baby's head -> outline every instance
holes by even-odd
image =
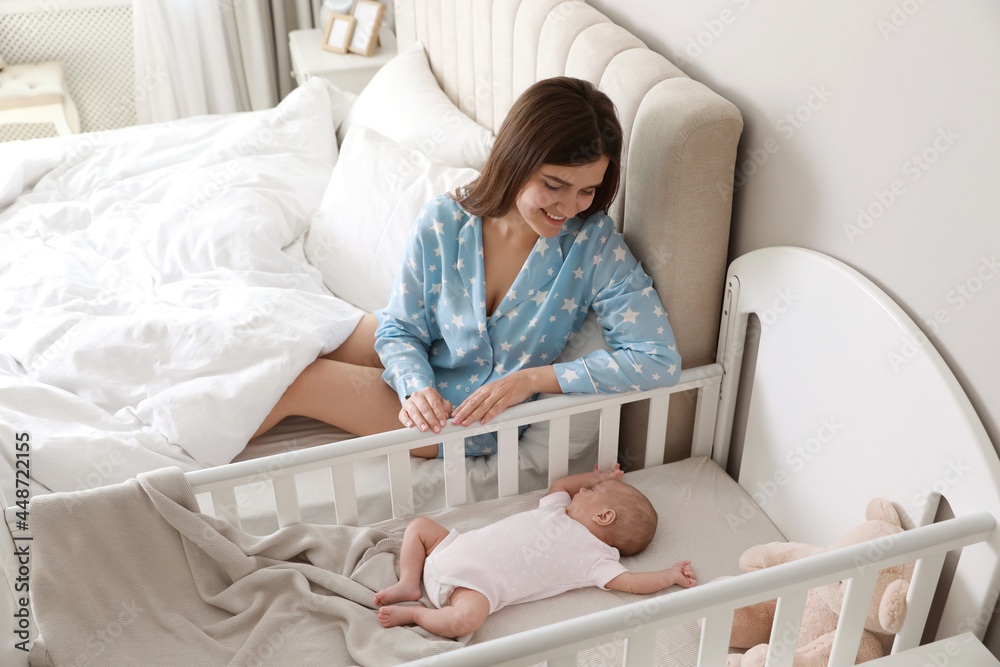
[[[593,534],[606,543],[618,549],[621,556],[631,556],[644,550],[652,540],[658,521],[657,513],[648,499],[639,491],[626,483],[615,480],[605,480],[590,488],[581,489],[574,497],[567,509],[567,514],[588,528]]]

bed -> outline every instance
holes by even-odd
[[[0,170],[4,273],[2,418],[5,449],[2,491],[11,500],[14,434],[33,432],[33,493],[90,489],[168,464],[191,470],[329,441],[343,435],[294,420],[245,448],[257,424],[300,368],[340,343],[362,313],[383,303],[405,232],[422,202],[470,178],[484,161],[494,132],[517,93],[537,78],[563,72],[597,81],[615,101],[630,139],[622,190],[611,212],[663,296],[686,365],[711,362],[726,262],[731,195],[727,189],[742,125],[738,110],[584,3],[498,3],[483,16],[433,3],[402,4],[398,24],[400,54],[358,100],[311,80],[273,110],[6,145]],[[663,446],[666,461],[685,457],[694,419],[693,399],[672,401],[669,434]],[[624,455],[638,464],[645,454],[641,411],[622,420]],[[591,321],[566,352],[577,355],[602,343],[598,326]],[[570,428],[581,450],[592,444],[593,421],[574,420]],[[459,58],[453,33],[460,34],[470,58]],[[547,46],[529,57],[522,45],[540,41]]]
[[[9,146],[1,166],[0,225],[6,272],[1,400],[4,455],[3,491],[12,541],[4,551],[13,634],[19,629],[21,561],[11,556],[29,534],[19,529],[17,499],[98,498],[166,467],[187,473],[201,508],[258,537],[296,525],[396,525],[415,512],[450,512],[474,500],[510,509],[513,496],[536,494],[555,476],[617,461],[646,476],[664,464],[706,466],[723,485],[733,422],[737,424],[740,486],[726,492],[738,509],[756,502],[754,534],[826,542],[859,510],[826,507],[811,491],[855,479],[850,456],[824,481],[798,475],[776,497],[757,501],[785,450],[773,427],[778,417],[754,418],[767,374],[755,373],[749,412],[734,420],[743,320],[733,315],[744,272],[737,264],[727,283],[725,271],[734,161],[742,123],[735,107],[582,2],[399,2],[395,11],[400,54],[356,101],[315,79],[297,90],[273,110]],[[411,461],[406,449],[431,442],[401,431],[357,440],[309,420],[291,419],[244,448],[261,417],[303,366],[341,341],[362,311],[376,307],[394,270],[391,259],[412,216],[397,213],[474,175],[507,108],[530,82],[559,73],[593,80],[613,98],[626,129],[623,189],[610,212],[665,303],[686,366],[679,386],[637,396],[553,397],[511,410],[497,424],[502,451],[492,457],[456,458],[462,434],[446,431],[444,460]],[[515,641],[489,642],[438,658],[494,663],[533,648],[623,632],[636,665],[668,643],[702,636],[691,622],[705,614],[705,599],[681,593],[638,609],[614,606],[555,632],[519,632]],[[941,427],[961,430],[977,471],[964,478],[980,500],[950,504],[959,515],[984,507],[995,515],[996,464],[968,403]],[[795,309],[779,297],[807,293],[810,272],[799,267],[742,313],[757,312],[771,333]],[[854,501],[878,493],[904,505],[919,474],[906,473],[892,490],[859,483]],[[640,630],[676,613],[684,616],[687,638],[653,640]],[[765,578],[712,588],[725,598],[766,596],[775,586]],[[989,592],[954,598],[949,617],[993,607]],[[590,322],[565,353],[579,355],[602,343],[598,326]],[[969,566],[974,581],[997,578],[988,556]],[[907,515],[913,526],[931,522],[936,501],[927,495],[920,512]],[[702,577],[732,572],[739,543]],[[778,378],[775,396],[796,395],[803,379]],[[703,636],[718,638],[724,611],[712,611]],[[824,518],[825,533],[797,510],[806,507]],[[22,492],[16,470],[30,468],[32,485]],[[924,488],[934,488],[934,462],[926,464]],[[256,648],[266,652],[285,636],[280,631]],[[947,375],[940,359],[924,348],[932,366]],[[343,198],[378,187],[379,196]],[[804,581],[836,570],[809,570]],[[359,214],[378,224],[351,225]],[[518,443],[517,427],[532,423]]]
[[[273,110],[6,145],[0,173],[3,240],[3,337],[0,415],[4,452],[0,491],[13,503],[16,436],[32,434],[31,494],[99,488],[169,464],[190,470],[331,441],[344,434],[294,419],[245,448],[258,422],[304,365],[341,342],[361,314],[383,301],[404,233],[421,202],[468,179],[483,162],[494,131],[517,93],[537,78],[564,72],[597,81],[615,101],[630,139],[621,193],[611,213],[658,286],[687,365],[710,362],[725,269],[731,196],[727,189],[742,123],[736,107],[681,72],[585,3],[525,4],[476,5],[475,16],[431,2],[400,6],[399,55],[357,101],[317,80],[301,87]],[[695,417],[691,395],[671,401],[669,435],[652,449],[669,461],[684,457]],[[547,476],[547,425],[526,433],[522,472],[542,486]],[[637,466],[645,455],[643,407],[621,420],[624,464]],[[569,420],[574,460],[594,450],[596,415]],[[590,321],[565,353],[576,356],[603,343],[598,325]],[[495,475],[496,462],[484,459],[470,475],[469,495],[488,487],[477,482]],[[440,463],[412,464],[415,476],[439,476]],[[460,59],[452,32],[464,40]],[[432,493],[426,506],[442,503]]]

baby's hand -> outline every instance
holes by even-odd
[[[698,580],[690,561],[683,561],[676,564],[669,570],[674,579],[674,583],[686,588],[694,586]]]
[[[616,463],[611,471],[605,472],[601,471],[596,464],[594,470],[595,481],[599,482],[611,479],[614,480],[621,480],[624,474],[619,465],[620,464]]]

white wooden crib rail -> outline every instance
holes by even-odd
[[[801,616],[809,589],[833,582],[850,579],[835,637],[830,667],[853,665],[879,570],[906,562],[917,561],[911,584],[905,623],[893,646],[893,654],[919,645],[946,553],[987,539],[996,528],[994,515],[985,511],[953,519],[727,579],[645,599],[626,605],[487,642],[408,664],[426,667],[466,667],[470,665],[525,666],[544,663],[549,667],[576,667],[578,654],[610,642],[625,641],[621,664],[627,667],[647,667],[655,664],[656,633],[662,628],[704,618],[697,666],[714,667],[725,664],[734,610],[747,605],[777,598],[779,602],[772,627],[767,664],[771,667],[791,667],[798,638]],[[958,632],[977,631],[978,620],[971,615]],[[611,667],[606,653],[600,653],[600,665]]]
[[[601,412],[597,464],[608,469],[617,461],[621,405],[647,398],[650,402],[645,458],[645,466],[662,464],[667,421],[667,404],[672,393],[698,390],[692,456],[711,456],[722,372],[719,363],[683,370],[676,386],[647,391],[616,394],[557,396],[510,408],[488,425],[463,428],[449,425],[438,434],[424,434],[411,429],[393,431],[188,473],[187,477],[197,495],[211,493],[211,508],[199,498],[201,510],[240,527],[240,508],[247,504],[239,495],[238,488],[271,482],[279,527],[302,521],[295,476],[318,469],[330,469],[337,523],[345,525],[358,525],[358,509],[353,466],[356,461],[377,457],[387,457],[393,517],[413,515],[413,491],[410,476],[409,449],[441,442],[444,450],[443,478],[447,506],[466,504],[464,437],[495,431],[498,435],[498,497],[518,495],[518,426],[546,421],[550,424],[549,457],[549,483],[569,473],[569,420],[572,415],[597,410]]]

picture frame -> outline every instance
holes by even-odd
[[[348,49],[350,52],[365,56],[371,56],[378,41],[379,32],[386,9],[385,4],[372,0],[355,0],[351,13],[356,21]]]
[[[353,15],[339,14],[330,14],[327,24],[322,45],[322,49],[342,54],[346,54],[350,45],[356,25],[356,19]]]

